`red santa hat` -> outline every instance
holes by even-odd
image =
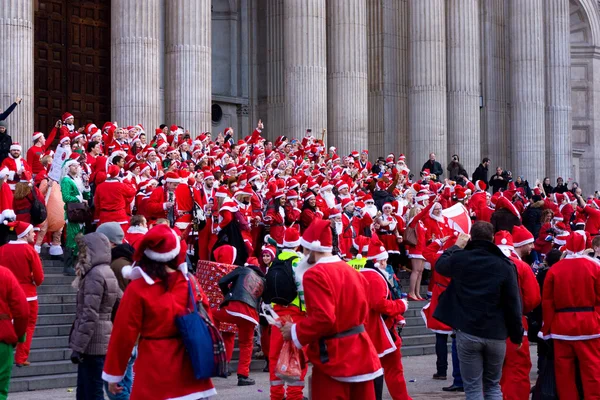
[[[572,232],[569,236],[566,241],[566,250],[572,253],[581,254],[586,248],[586,242],[587,238],[586,237],[585,231],[578,230]]]
[[[362,199],[365,204],[368,202],[374,203],[374,200],[371,194],[369,193],[368,192]]]
[[[315,198],[314,192],[308,191],[303,194],[303,199],[305,202],[311,199],[311,198]]]
[[[62,116],[62,120],[63,122],[70,118],[74,118],[74,117],[71,113],[65,112]]]
[[[344,198],[342,201],[342,209],[344,209],[348,206],[353,205],[355,204],[354,200],[353,200],[350,198]]]
[[[467,199],[466,198],[466,194],[465,190],[461,185],[460,187],[459,185],[455,187],[455,191],[454,192],[457,200],[460,201]]]
[[[351,157],[356,158],[358,158],[360,154],[359,153],[359,152],[355,150],[351,152]]]
[[[497,201],[496,205],[496,209],[503,209],[503,208],[508,210],[514,215],[518,217],[520,217],[519,211],[517,209],[514,205],[508,198],[504,197],[500,197]]]
[[[514,243],[514,247],[521,247],[534,242],[534,237],[528,229],[523,226],[514,226],[512,234]]]
[[[339,205],[329,209],[329,219],[333,219],[333,218],[341,216],[342,211],[341,210],[341,209],[339,206]]]
[[[219,263],[230,264],[230,265],[234,264],[235,260],[237,256],[237,249],[230,245],[223,245],[214,250],[213,254],[214,254],[215,261]]]
[[[298,231],[295,227],[290,227],[285,230],[283,242],[283,247],[288,248],[295,248],[299,246],[300,246],[300,235]]]
[[[120,167],[119,167],[115,165],[110,165],[108,168],[107,173],[110,178],[114,178],[118,176],[120,172]]]
[[[376,237],[372,237],[371,241],[370,241],[368,249],[367,258],[369,260],[377,261],[381,261],[390,258],[382,242]]]
[[[485,191],[487,188],[487,186],[484,181],[480,180],[477,180],[474,185],[477,190]]]
[[[18,239],[20,239],[26,236],[29,232],[33,230],[33,225],[30,224],[26,222],[20,221],[14,221],[6,224],[11,228],[9,229],[13,230],[16,234]]]
[[[331,182],[327,180],[324,180],[321,186],[321,190],[324,191],[329,189],[333,189],[333,184],[329,183]]]
[[[32,142],[34,142],[39,139],[39,138],[44,137],[44,133],[42,132],[34,132],[32,136]]]
[[[332,234],[329,221],[317,219],[313,221],[309,227],[306,230],[300,240],[300,244],[307,250],[320,252],[332,252]]]
[[[273,260],[276,256],[276,250],[274,246],[270,245],[266,245],[262,247],[261,257],[264,253],[267,253],[271,255],[271,256]]]
[[[32,175],[29,171],[25,170],[20,176],[20,182],[25,183],[32,183]]]
[[[22,149],[21,145],[17,142],[13,142],[11,146],[10,147],[10,151],[17,150],[22,151]]]
[[[173,172],[168,172],[165,176],[166,179],[164,180],[168,183],[181,183],[181,179],[180,177],[177,173]]]
[[[225,198],[229,196],[229,193],[226,185],[219,186],[216,193],[216,197]]]
[[[178,257],[181,248],[180,239],[175,232],[168,226],[163,224],[159,224],[150,229],[141,239],[134,254],[134,260],[139,261],[145,256],[154,261],[166,263]]]
[[[238,189],[234,194],[234,197],[241,196],[252,196],[253,194],[249,187],[247,185],[246,187]]]
[[[299,197],[298,193],[294,190],[289,190],[286,195],[286,198],[289,200],[294,199],[298,199]]]
[[[405,162],[406,158],[404,154],[400,154],[398,158],[398,162],[399,161]]]
[[[494,242],[503,252],[507,256],[509,256],[511,251],[514,250],[513,238],[509,231],[501,230],[496,233],[494,237]]]

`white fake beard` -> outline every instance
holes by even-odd
[[[74,124],[64,124],[67,126],[68,130],[72,132],[73,131],[75,130]]]
[[[341,235],[343,230],[343,223],[341,222],[335,222],[335,230],[337,234],[337,235]]]
[[[331,208],[332,208],[336,205],[335,196],[331,191],[326,191],[322,193],[322,196],[326,202],[328,207]]]
[[[377,212],[377,207],[374,205],[368,205],[363,208],[363,211],[368,214],[373,218],[376,216]]]

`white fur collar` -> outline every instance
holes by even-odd
[[[145,234],[148,232],[148,228],[140,226],[130,226],[128,229],[127,233],[138,234],[136,233]]]
[[[131,266],[127,266],[123,267],[122,272],[123,277],[127,279],[134,280],[141,278],[145,280],[148,285],[152,285],[156,282],[140,267],[135,265],[135,263]],[[183,263],[178,266],[178,269],[184,276],[188,281],[188,272],[187,263]]]

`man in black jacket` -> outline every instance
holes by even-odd
[[[485,399],[502,400],[502,393],[499,385],[506,348],[506,337],[510,338],[511,342],[521,345],[523,336],[522,309],[515,265],[500,250],[493,242],[494,233],[492,225],[486,222],[480,221],[474,224],[471,231],[471,241],[465,233],[460,235],[455,245],[442,254],[435,266],[436,272],[451,278],[451,282],[444,294],[439,298],[439,304],[434,313],[434,317],[457,331],[457,343],[462,377],[467,400],[482,399],[483,392]]]
[[[487,186],[488,184],[488,168],[491,163],[491,161],[489,158],[485,157],[480,164],[473,173],[472,178],[472,182],[477,182],[475,181],[480,180],[483,181]]]
[[[4,112],[0,114],[0,164],[6,158],[7,158],[12,144],[12,140],[11,136],[7,132],[7,126],[3,121],[11,114],[16,107],[23,100],[18,97],[12,105],[7,108]]]
[[[436,162],[436,157],[435,153],[430,153],[429,158],[424,164],[421,170],[421,172],[422,172],[427,169],[429,170],[429,173],[435,175],[435,179],[433,179],[437,182],[441,181],[441,177],[443,174],[443,169],[441,164],[437,161]]]

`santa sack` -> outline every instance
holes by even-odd
[[[46,201],[48,232],[57,232],[63,229],[65,224],[64,207],[60,185],[54,181],[50,181],[51,183],[46,195]]]
[[[275,375],[280,379],[288,383],[292,383],[300,381],[302,372],[301,350],[294,345],[292,341],[284,341],[278,360],[275,371]],[[293,322],[289,315],[285,315],[278,320],[282,326],[287,322]]]

